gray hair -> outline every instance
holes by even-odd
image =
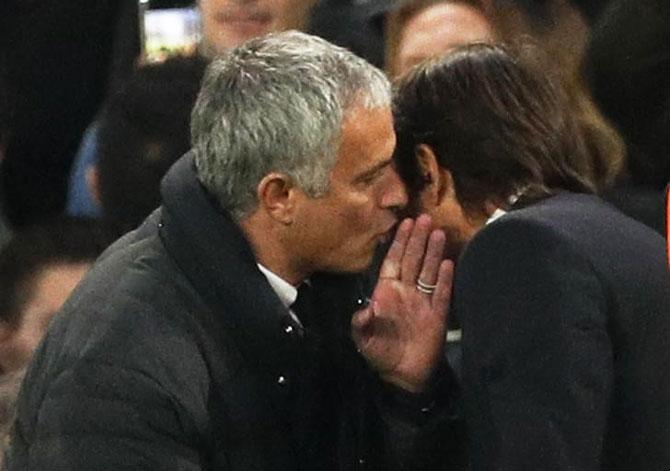
[[[295,31],[288,31],[251,40],[214,60],[208,68],[192,115],[191,130],[193,151],[198,178],[204,186],[234,218],[239,220],[250,213],[257,205],[256,187],[263,177],[273,171],[286,174],[311,197],[320,197],[328,191],[330,172],[335,164],[340,141],[342,124],[348,110],[354,106],[370,108],[390,106],[390,84],[382,72],[354,54],[319,38]]]

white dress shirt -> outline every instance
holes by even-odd
[[[259,269],[267,279],[274,292],[275,292],[284,306],[288,309],[291,316],[298,324],[302,326],[302,324],[297,316],[289,307],[296,301],[297,295],[297,288],[258,262],[257,265]]]

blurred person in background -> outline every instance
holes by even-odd
[[[494,27],[483,11],[480,2],[476,0],[415,0],[403,2],[401,7],[388,13],[386,20],[386,70],[391,77],[397,77],[405,73],[413,66],[428,59],[443,55],[454,47],[474,43],[488,43],[496,40],[496,33]]]
[[[160,203],[160,180],[172,164],[190,148],[189,124],[191,111],[196,99],[207,62],[197,57],[173,57],[162,63],[141,65],[130,77],[107,101],[98,121],[96,143],[97,161],[90,164],[87,171],[86,182],[94,199],[94,203],[101,211],[104,221],[120,234],[136,228]]]
[[[43,336],[50,321],[98,256],[113,239],[96,221],[57,219],[17,231],[0,251],[0,374],[6,374],[24,367],[29,361],[33,352]]]
[[[9,445],[9,435],[16,410],[16,399],[25,371],[34,351],[44,335],[51,320],[98,256],[112,240],[112,234],[108,234],[97,222],[82,220],[59,219],[26,228],[20,229],[0,251],[0,470],[4,469],[3,464],[4,451]]]
[[[537,64],[528,65],[496,46],[472,45],[416,68],[401,80],[396,97],[397,167],[408,188],[411,209],[431,215],[433,223],[447,235],[447,256],[457,259],[451,315],[457,315],[463,325],[463,397],[473,470],[607,471],[668,470],[670,466],[670,377],[667,366],[670,362],[670,279],[662,237],[594,196],[598,185],[591,170],[590,150],[567,96]]]
[[[227,50],[238,46],[249,39],[265,35],[269,33],[294,29],[301,30],[305,29],[310,13],[310,9],[317,0],[198,0],[197,3],[201,12],[202,24],[202,51],[205,56],[210,57],[223,53]]]

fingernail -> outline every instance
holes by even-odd
[[[431,220],[431,217],[427,214],[422,214],[417,218],[417,222],[421,222],[423,224],[430,224]]]

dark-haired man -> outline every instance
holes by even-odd
[[[470,436],[473,471],[525,470],[625,471],[670,469],[670,347],[670,275],[664,253],[664,241],[658,234],[615,210],[593,194],[585,146],[566,102],[548,80],[495,46],[477,45],[463,48],[438,61],[416,68],[399,86],[397,101],[397,165],[408,186],[415,208],[432,215],[435,225],[446,230],[450,257],[458,257],[451,312],[462,322],[463,378],[466,421]]]

